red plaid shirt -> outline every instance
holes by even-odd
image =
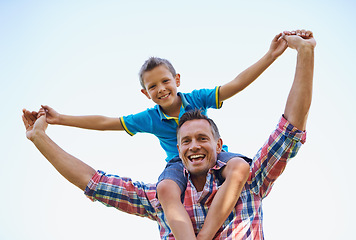
[[[262,220],[262,199],[267,196],[270,191],[275,180],[280,176],[284,169],[288,160],[296,155],[302,143],[305,143],[306,133],[297,129],[282,117],[275,131],[273,131],[266,142],[253,159],[250,170],[250,175],[246,183],[235,207],[227,219],[217,233],[214,239],[263,239]],[[84,193],[93,201],[97,200],[108,206],[111,206],[125,212],[149,218],[156,221],[159,226],[161,239],[175,239],[167,223],[161,206],[156,197],[156,184],[145,184],[141,182],[134,182],[129,178],[124,178],[114,175],[106,174],[99,170],[90,181]],[[189,174],[187,174],[188,180],[187,188],[185,192],[184,205],[191,219],[196,235],[201,230],[210,205],[215,195],[222,183],[215,173],[225,164],[218,160],[216,164],[208,173],[206,183],[202,192],[198,193],[190,180]]]

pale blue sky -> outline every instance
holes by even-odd
[[[331,1],[299,1],[291,3],[283,1],[61,1],[8,1],[0,0],[0,74],[1,140],[0,177],[2,185],[0,193],[0,240],[84,239],[111,238],[116,239],[160,239],[156,222],[123,213],[86,199],[82,192],[62,178],[26,138],[21,118],[22,107],[37,110],[41,104],[48,104],[61,113],[80,115],[85,114],[99,114],[111,116],[123,116],[154,105],[141,94],[137,74],[143,61],[153,55],[170,59],[183,80],[179,91],[187,92],[195,88],[209,88],[226,83],[265,54],[274,35],[281,31],[302,28],[313,30],[316,39],[314,96],[307,128],[308,140],[296,158],[292,160],[264,202],[264,229],[266,239],[350,239],[353,234],[355,188],[354,183],[355,155],[355,105],[356,101],[355,44],[356,2],[351,0]],[[236,97],[225,102],[222,110],[212,110],[209,114],[218,124],[224,141],[231,151],[253,156],[276,124],[282,112],[294,76],[296,52],[288,49],[258,80]],[[155,182],[164,165],[164,154],[154,136],[142,134],[132,137],[123,132],[98,132],[59,126],[49,126],[48,133],[59,145],[95,168],[146,182]]]

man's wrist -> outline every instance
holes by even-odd
[[[313,52],[314,50],[314,46],[310,43],[303,43],[301,44],[297,47],[297,49],[298,53],[302,53]]]
[[[44,130],[36,129],[34,129],[30,137],[30,140],[35,144],[46,137],[46,134]]]

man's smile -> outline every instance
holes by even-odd
[[[202,161],[205,157],[205,155],[203,154],[193,154],[195,155],[188,156],[188,159],[192,162],[198,161]]]

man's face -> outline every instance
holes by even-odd
[[[209,169],[213,167],[216,163],[217,158],[217,154],[221,152],[222,144],[222,140],[220,139],[216,140],[213,135],[211,127],[208,121],[204,119],[196,119],[185,122],[181,127],[179,131],[178,138],[178,145],[179,155],[183,162],[186,168],[191,174],[193,176],[206,175]]]
[[[145,94],[148,98],[153,100],[157,104],[164,108],[162,109],[168,108],[174,104],[178,100],[177,92],[177,88],[180,84],[180,75],[173,76],[172,74],[165,65],[159,65],[153,69],[144,73],[143,78],[145,88],[140,91]]]

